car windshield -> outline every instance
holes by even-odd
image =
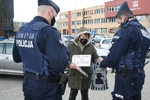
[[[68,39],[73,39],[73,36],[69,35],[65,35],[67,36],[63,36]]]

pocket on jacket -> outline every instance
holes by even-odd
[[[75,84],[75,71],[73,70],[69,70],[69,84]]]

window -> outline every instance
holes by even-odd
[[[84,20],[84,24],[92,24],[93,22],[93,20],[91,19],[89,20]]]
[[[75,29],[72,29],[72,33],[75,33]]]
[[[3,52],[3,48],[4,44],[1,43],[0,46],[0,54],[4,53]]]
[[[97,28],[93,29],[97,32],[95,33],[101,33],[101,29],[99,28]]]
[[[76,24],[79,25],[81,24],[81,21],[76,21]]]
[[[8,27],[12,26],[12,20],[7,18],[5,18],[5,20],[4,24],[5,22],[4,26]]]
[[[68,22],[63,22],[59,24],[61,24],[61,26],[67,26],[68,24]]]
[[[107,39],[103,41],[102,44],[109,44],[111,40],[112,39]]]
[[[144,21],[145,21],[145,16],[144,15],[142,16],[136,16],[136,18],[137,18],[139,22]]]
[[[116,22],[116,18],[109,18],[109,22],[112,23],[112,22]]]
[[[77,16],[81,16],[81,12],[77,12]]]
[[[104,13],[104,8],[102,8],[101,11],[101,13]]]
[[[6,54],[12,54],[13,44],[11,43],[7,44],[6,45]]]
[[[75,25],[75,21],[72,21],[72,25]]]
[[[65,15],[61,15],[61,17],[59,18],[63,19],[68,18],[68,15],[66,13]]]
[[[105,18],[101,18],[101,23],[107,23],[107,19]]]
[[[96,9],[95,11],[94,9],[94,14],[100,14],[101,10],[100,9]]]
[[[76,17],[76,13],[72,13],[72,18],[75,18]]]
[[[101,28],[101,33],[107,33],[107,28]]]
[[[94,19],[94,24],[96,24],[100,23],[101,20],[99,19]]]
[[[149,24],[150,22],[150,16],[149,14],[148,18]]]

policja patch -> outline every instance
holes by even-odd
[[[93,63],[91,67],[92,73],[93,71],[91,78],[91,88],[90,86],[91,90],[107,90],[108,89],[107,76],[107,70],[102,70],[100,67],[98,62],[94,63]]]

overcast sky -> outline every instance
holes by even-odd
[[[32,20],[33,17],[37,15],[37,1],[39,0],[14,0],[14,21],[21,21],[30,22],[28,21]],[[104,5],[104,2],[110,1],[112,0],[53,0],[60,8],[60,12],[64,12],[72,10],[85,8],[88,7],[96,6],[100,5]]]

